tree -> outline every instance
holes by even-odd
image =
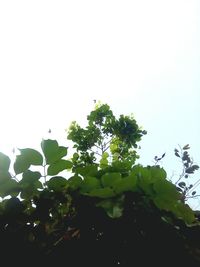
[[[145,266],[145,261],[148,257],[149,263],[159,266],[159,254],[170,264],[179,262],[179,257],[183,257],[186,264],[195,264],[195,259],[189,255],[198,245],[194,244],[192,229],[199,235],[199,222],[196,215],[183,199],[183,192],[177,189],[178,187],[167,180],[167,175],[164,169],[157,164],[153,166],[144,166],[136,164],[138,143],[146,132],[139,127],[132,116],[121,116],[116,118],[108,105],[99,103],[88,116],[88,124],[84,129],[73,121],[68,132],[68,139],[73,141],[75,151],[71,159],[67,159],[68,147],[60,146],[56,140],[41,140],[41,152],[30,148],[20,149],[13,166],[15,174],[10,174],[10,166],[11,162],[8,156],[0,152],[0,195],[2,199],[0,206],[0,233],[3,255],[8,262],[12,258],[5,256],[11,253],[25,262],[25,255],[30,257],[36,263],[41,263],[43,259],[46,265],[65,258],[70,266],[79,266],[78,261],[81,257],[82,264],[89,266],[132,266],[139,260],[141,266]],[[40,167],[42,171],[34,170],[34,167]],[[71,173],[70,179],[65,177]]]

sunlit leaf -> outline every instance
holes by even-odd
[[[120,180],[115,184],[113,188],[115,192],[119,194],[120,193],[128,191],[136,191],[137,189],[137,178],[133,172],[132,174],[131,174],[127,177],[124,178]]]
[[[153,186],[156,193],[161,198],[169,199],[173,201],[176,200],[180,200],[181,196],[179,192],[177,192],[176,186],[170,182],[166,180],[160,180],[153,184],[155,185]]]
[[[100,161],[100,168],[103,169],[107,167],[108,165],[108,160],[109,154],[106,152],[104,152]]]
[[[183,219],[187,224],[191,224],[195,222],[196,221],[195,217],[195,213],[194,212],[188,205],[181,202],[177,202],[174,206],[172,210],[173,212],[177,217],[178,218]]]
[[[80,167],[76,168],[76,172],[81,175],[84,176],[95,176],[97,174],[98,170],[98,166],[94,164],[95,165],[88,165],[84,167]]]
[[[97,178],[88,176],[86,177],[85,177],[81,185],[81,193],[85,193],[90,192],[93,190],[101,187],[100,181]]]
[[[120,180],[122,179],[121,176],[121,174],[120,173],[116,173],[112,172],[114,173],[108,173],[104,174],[101,178],[102,185],[105,187],[113,187],[115,184],[116,183]]]

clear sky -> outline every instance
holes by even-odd
[[[7,0],[0,2],[0,131],[0,151],[10,155],[13,147],[36,147],[43,137],[56,138],[64,145],[66,141],[66,134],[65,130],[73,119],[83,124],[87,114],[94,108],[93,99],[99,100],[110,105],[116,115],[133,113],[137,121],[148,133],[141,142],[140,161],[144,165],[153,163],[154,156],[167,152],[162,162],[168,173],[168,177],[179,174],[181,165],[173,153],[174,147],[189,143],[191,147],[190,152],[197,164],[200,164],[200,144],[199,140],[200,126],[199,120],[200,108],[200,0],[144,0],[120,1],[116,0],[86,1],[58,1],[45,0],[26,1]],[[193,179],[196,181],[200,176],[198,171]],[[49,128],[53,129],[51,135],[47,134]]]

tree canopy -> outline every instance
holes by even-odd
[[[198,253],[194,250],[200,247],[197,241],[200,233],[198,215],[186,203],[188,197],[195,195],[193,185],[187,186],[184,181],[200,167],[194,164],[188,153],[189,145],[179,149],[175,149],[175,156],[181,158],[183,165],[183,172],[175,184],[168,180],[166,171],[159,166],[159,157],[154,166],[144,166],[135,162],[138,158],[138,143],[147,132],[139,127],[134,117],[121,115],[117,119],[107,104],[97,104],[95,108],[87,117],[87,125],[83,128],[76,122],[72,122],[67,133],[67,138],[73,142],[73,155],[68,157],[68,147],[60,146],[56,140],[47,139],[42,140],[40,151],[30,148],[20,149],[13,164],[14,173],[10,172],[11,160],[7,155],[0,153],[0,196],[2,200],[0,204],[0,231],[2,256],[9,262],[9,252],[25,262],[25,255],[29,255],[34,261],[41,258],[49,262],[67,257],[69,266],[78,266],[79,255],[86,266],[116,266],[120,265],[124,267],[132,266],[136,261],[140,261],[140,266],[144,266],[145,257],[149,257],[149,262],[159,265],[158,253],[171,264],[182,257],[189,265],[198,263]]]

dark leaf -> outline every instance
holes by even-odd
[[[184,188],[186,186],[185,182],[181,182],[177,184],[182,188]]]
[[[60,176],[57,176],[53,177],[46,183],[49,189],[54,191],[57,192],[62,191],[65,187],[66,189],[66,187],[68,183],[67,179],[64,178]]]
[[[175,156],[179,157],[181,156],[177,153],[179,152],[175,152]]]
[[[183,149],[184,150],[190,149],[189,144],[188,144],[184,146]]]

